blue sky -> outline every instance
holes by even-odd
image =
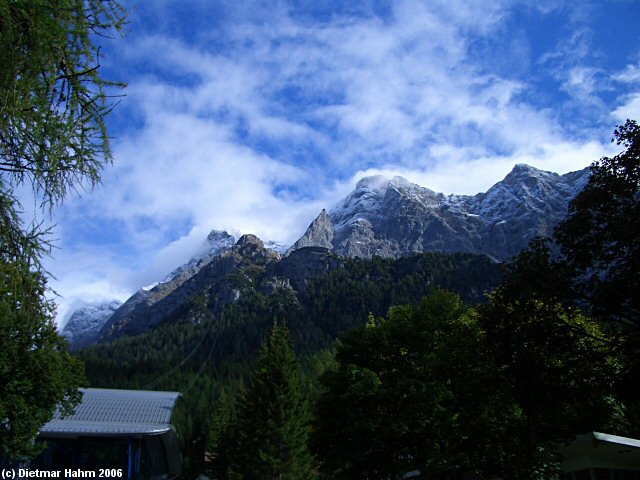
[[[476,194],[502,179],[517,162],[560,173],[581,169],[602,156],[618,152],[610,142],[614,127],[628,118],[640,119],[640,3],[636,0],[602,1],[467,0],[427,1],[254,1],[124,0],[132,11],[126,37],[103,42],[103,76],[128,82],[127,93],[108,120],[115,162],[104,169],[102,186],[69,198],[53,212],[57,248],[47,262],[63,315],[76,300],[124,299],[137,289],[156,281],[190,257],[213,227],[289,243],[298,238],[323,207],[330,208],[349,192],[361,176],[375,173],[398,174],[431,189],[447,193]]]

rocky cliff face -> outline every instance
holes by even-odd
[[[400,177],[389,179],[379,176],[362,179],[354,191],[328,213],[323,210],[304,235],[292,246],[291,250],[305,246],[318,246],[327,248],[338,255],[367,258],[376,255],[395,258],[428,251],[449,252],[467,252],[484,254],[496,260],[505,260],[517,255],[536,236],[550,236],[555,225],[566,215],[568,204],[586,183],[589,173],[588,169],[563,175],[542,171],[526,165],[517,165],[505,178],[486,192],[474,196],[446,195],[415,185]]]
[[[295,244],[291,246],[287,253],[290,253],[295,250],[308,246],[321,247],[329,249],[333,249],[334,227],[333,222],[331,218],[324,208],[317,218],[311,223],[306,232]]]
[[[97,304],[90,304],[84,305],[76,309],[67,320],[61,332],[73,348],[81,348],[94,342],[101,329],[108,320],[122,304],[120,301],[116,300]]]

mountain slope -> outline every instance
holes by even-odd
[[[203,251],[191,258],[189,262],[175,269],[160,282],[148,287],[139,290],[131,297],[109,318],[107,323],[102,325],[101,329],[95,332],[92,339],[88,339],[89,343],[94,343],[100,336],[104,330],[109,332],[128,322],[129,318],[146,316],[152,306],[164,299],[196,274],[222,252],[232,247],[236,239],[225,231],[212,230],[207,237]]]
[[[203,363],[208,363],[213,371],[219,371],[230,363],[245,362],[254,355],[275,319],[287,324],[299,352],[314,353],[320,348],[329,347],[341,332],[365,323],[370,313],[377,316],[385,315],[391,305],[418,302],[435,286],[460,293],[463,299],[471,304],[482,302],[486,291],[493,289],[501,280],[501,267],[484,256],[469,254],[446,254],[430,253],[396,259],[354,259],[338,257],[324,249],[313,247],[298,249],[282,261],[274,261],[270,252],[264,251],[254,238],[245,239],[252,243],[244,246],[244,252],[230,252],[219,260],[231,267],[223,274],[217,275],[204,269],[177,291],[185,299],[152,328],[142,328],[133,336],[137,323],[145,318],[133,318],[123,327],[128,333],[124,336],[115,331],[104,342],[88,348],[81,354],[87,363],[87,371],[93,386],[125,388],[133,385],[143,388],[178,365],[185,364],[171,381],[177,381],[185,372],[201,370]]]
[[[124,335],[136,335],[157,325],[172,315],[203,290],[218,285],[235,272],[241,272],[243,267],[248,266],[259,268],[275,262],[281,258],[276,251],[265,248],[263,242],[253,235],[244,235],[234,246],[219,249],[215,255],[208,255],[193,268],[182,269],[180,275],[167,282],[157,285],[150,290],[136,293],[113,315],[100,331],[99,341],[111,340]],[[216,301],[221,305],[236,301],[241,292],[231,283],[226,283],[217,293]]]

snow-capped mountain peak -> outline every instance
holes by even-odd
[[[517,164],[507,176],[484,193],[473,196],[463,195],[444,195],[412,183],[401,177],[389,179],[382,176],[366,177],[359,181],[353,192],[335,206],[326,216],[320,215],[290,251],[306,246],[323,246],[340,255],[367,257],[375,255],[397,257],[427,251],[483,253],[495,259],[507,259],[517,254],[534,236],[550,236],[553,228],[566,214],[568,203],[581,189],[588,179],[589,169],[562,175],[541,170],[525,164]]]
[[[225,231],[212,230],[208,235],[201,247],[191,259],[185,264],[178,267],[168,274],[163,280],[147,290],[151,290],[160,284],[171,282],[185,275],[190,275],[198,270],[214,257],[223,251],[232,247],[235,243],[235,238]]]
[[[80,348],[91,343],[105,323],[123,303],[115,299],[110,301],[95,303],[85,303],[76,306],[71,314],[67,317],[63,327],[61,333],[69,342],[75,348]]]

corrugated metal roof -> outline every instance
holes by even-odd
[[[597,432],[593,432],[593,438],[605,442],[615,444],[628,446],[638,448],[640,448],[640,440],[631,438],[618,436],[614,435]]]
[[[143,434],[156,434],[168,431],[171,427],[170,422],[175,404],[181,393],[176,392],[168,392],[106,389],[81,389],[83,397],[74,414],[63,418],[58,414],[49,422],[43,426],[40,433],[44,436],[52,436],[56,434],[73,435],[120,435]]]

